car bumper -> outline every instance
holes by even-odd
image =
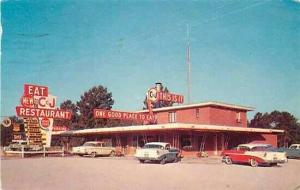
[[[140,160],[151,161],[157,161],[162,160],[163,157],[135,157]]]
[[[283,159],[285,160],[265,160],[265,163],[270,164],[282,163],[286,163],[287,161],[287,159]]]
[[[84,151],[72,151],[72,154],[80,155],[84,155],[88,153]]]

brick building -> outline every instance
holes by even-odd
[[[154,109],[153,112],[157,118],[156,123],[151,125],[143,125],[119,127],[107,128],[98,128],[64,132],[57,132],[53,135],[62,136],[77,136],[86,137],[87,140],[110,140],[114,146],[125,149],[125,153],[130,155],[134,154],[136,148],[141,147],[146,143],[155,141],[168,142],[173,146],[181,149],[184,156],[195,156],[200,152],[205,152],[209,155],[219,155],[224,149],[233,147],[242,143],[268,143],[277,146],[277,137],[285,131],[279,130],[255,128],[247,128],[247,112],[254,110],[254,108],[216,102],[207,102],[202,103],[176,106]],[[147,113],[149,110],[142,110],[137,113]]]

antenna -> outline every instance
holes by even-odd
[[[187,84],[188,92],[187,94],[188,104],[192,103],[191,102],[191,97],[190,99],[191,95],[191,68],[190,51],[190,27],[188,23],[187,26],[187,54],[186,58],[187,68]]]

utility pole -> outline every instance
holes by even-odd
[[[188,87],[187,92],[188,90],[187,96],[188,104],[192,103],[191,102],[191,63],[190,56],[191,58],[190,53],[190,27],[188,23],[187,25],[187,53],[186,57],[187,71],[187,89]]]

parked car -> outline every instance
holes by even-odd
[[[5,150],[20,151],[22,150],[22,147],[25,151],[30,149],[30,146],[29,146],[27,141],[23,140],[12,140],[12,141],[6,149],[5,147]]]
[[[290,158],[300,158],[300,144],[293,144],[288,148],[279,148],[278,150],[282,152],[286,152],[287,153],[287,157]]]
[[[168,162],[176,162],[180,161],[180,152],[179,150],[175,148],[171,148],[170,144],[169,143],[159,142],[153,142],[149,143],[146,143],[143,148],[139,149],[136,150],[136,152],[135,157],[141,162],[139,163],[143,163],[146,161],[158,162],[162,164],[164,164]]]
[[[90,142],[86,142],[81,146],[72,148],[72,152],[73,154],[81,156],[86,155],[90,155],[91,157],[102,156],[115,156],[116,151],[115,147],[112,147],[110,143],[106,142],[94,141],[88,141]]]
[[[237,147],[231,150],[226,150],[222,152],[223,159],[221,160],[227,164],[238,163],[247,163],[251,165],[252,167],[256,167],[259,165],[270,165],[268,166],[276,165],[279,163],[283,163],[287,162],[287,157],[285,152],[280,152],[274,151],[274,149],[271,145],[267,144],[242,144]]]
[[[4,147],[5,152],[6,151],[10,151],[8,150],[17,151],[22,151],[22,149],[25,151],[38,151],[43,149],[43,146],[42,145],[38,145],[28,144],[29,143],[25,140],[12,140],[12,142],[8,145],[10,146]]]

